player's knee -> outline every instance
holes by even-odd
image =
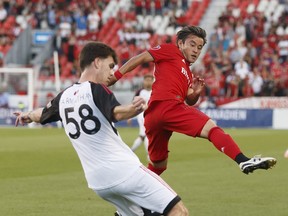
[[[171,216],[189,216],[189,212],[187,208],[185,207],[183,202],[181,201],[175,205],[171,210],[171,211],[168,212],[168,214],[164,214],[164,215]]]

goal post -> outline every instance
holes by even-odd
[[[34,84],[34,70],[31,68],[19,68],[5,67],[0,69],[0,126],[10,126],[14,125],[15,118],[13,114],[16,110],[24,111],[33,110],[34,106],[34,89],[35,91]]]

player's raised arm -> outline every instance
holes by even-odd
[[[150,53],[148,51],[144,51],[138,55],[133,57],[125,63],[125,64],[112,74],[111,75],[110,74],[108,86],[112,85],[120,79],[121,79],[123,75],[131,71],[137,67],[138,66],[144,63],[151,62],[154,60]]]
[[[32,122],[34,122],[39,123],[42,114],[43,108],[38,108],[38,109],[28,112],[14,112],[15,117],[16,116],[15,124],[16,128],[19,124],[23,125],[28,124]]]
[[[127,105],[120,105],[115,107],[113,111],[114,113],[114,117],[117,121],[129,119],[137,115],[142,112],[146,109],[146,105],[145,101],[142,97],[136,96],[133,100],[131,104]]]

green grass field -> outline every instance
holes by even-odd
[[[207,141],[203,139],[196,139],[178,134],[173,134],[170,144],[170,152],[168,168],[162,176],[182,198],[189,210],[191,216],[288,216],[288,160],[283,157],[284,152],[288,146],[288,130],[239,129],[227,130],[247,156],[257,154],[276,157],[278,162],[275,168],[267,171],[260,170],[248,175],[243,174],[235,163],[217,150]],[[0,216],[112,216],[115,210],[113,206],[99,198],[92,190],[88,189],[79,160],[63,130],[50,128],[40,129],[14,128],[8,129],[0,128]],[[119,128],[120,133],[125,142],[131,145],[138,132],[137,128]],[[146,158],[144,149],[142,145],[136,152],[146,166]]]

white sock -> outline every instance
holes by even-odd
[[[146,136],[144,140],[144,145],[147,155],[147,161],[150,162],[150,158],[148,152],[148,139]]]
[[[141,137],[137,137],[134,142],[131,148],[132,151],[134,151],[142,144],[142,140]]]
[[[148,155],[148,140],[146,136],[144,139],[144,146],[147,153]]]

